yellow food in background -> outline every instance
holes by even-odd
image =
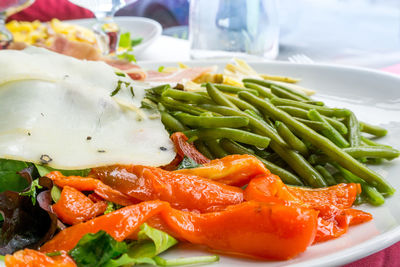
[[[48,38],[47,26],[39,21],[29,22],[19,22],[14,20],[6,24],[7,29],[12,33],[15,42],[23,42],[31,45],[32,44],[36,43],[40,40],[44,40]]]
[[[96,38],[94,32],[86,28],[80,26],[62,22],[57,19],[53,19],[47,23],[42,23],[39,21],[28,22],[20,21],[12,21],[6,24],[7,29],[13,34],[14,40],[16,42],[23,42],[31,45],[39,43],[43,44],[47,46],[51,46],[54,40],[54,35],[59,34],[65,36],[68,40],[86,43],[97,46]]]

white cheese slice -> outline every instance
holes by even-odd
[[[165,165],[172,161],[175,155],[174,148],[168,134],[159,118],[154,118],[146,109],[139,109],[144,95],[144,89],[150,87],[146,84],[135,82],[128,78],[117,76],[113,68],[102,62],[83,61],[37,48],[30,48],[22,51],[0,50],[0,66],[7,66],[0,68],[0,158],[14,159],[38,163],[51,159],[47,166],[63,169],[77,169],[116,164],[137,164],[153,166]],[[130,83],[133,88],[134,96],[123,83],[121,89],[113,98],[110,94],[117,86],[119,80]]]

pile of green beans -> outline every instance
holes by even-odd
[[[248,154],[256,156],[273,173],[278,174],[286,184],[299,186],[322,187],[333,185],[343,182],[361,183],[363,191],[358,200],[376,205],[384,204],[384,197],[393,194],[395,190],[384,178],[367,167],[365,163],[377,164],[385,160],[392,160],[400,155],[399,151],[389,146],[380,144],[372,140],[386,135],[387,131],[383,128],[358,121],[354,113],[347,109],[327,107],[323,102],[314,100],[305,94],[281,83],[255,79],[243,79],[244,87],[207,83],[202,85],[205,90],[193,91],[186,91],[172,88],[168,85],[147,89],[146,97],[155,104],[161,114],[161,119],[167,130],[171,133],[179,131],[184,133],[200,152],[211,159],[220,158],[230,154]]]

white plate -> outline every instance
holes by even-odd
[[[393,75],[381,72],[366,69],[314,64],[310,65],[279,62],[263,63],[250,63],[259,72],[280,75],[284,75],[301,78],[300,85],[317,90],[317,94],[313,98],[323,100],[328,106],[337,107],[345,107],[354,111],[358,118],[362,121],[383,126],[389,130],[389,134],[377,142],[388,144],[400,149],[400,76]],[[362,210],[372,213],[374,217],[373,221],[357,226],[351,227],[348,233],[337,239],[311,246],[303,253],[293,260],[280,262],[256,261],[232,257],[222,256],[217,266],[329,266],[342,265],[364,257],[387,247],[400,240],[400,158],[381,165],[371,167],[389,181],[398,191],[391,197],[386,199],[386,203],[380,207],[374,207],[367,205],[358,206]],[[207,254],[207,252],[184,248],[179,248],[166,254],[167,258]],[[184,63],[190,66],[202,66],[217,65],[220,71],[226,62],[216,61],[192,61]],[[144,62],[138,64],[147,69],[156,69],[160,66],[177,66],[170,62]],[[272,246],[275,244],[265,244],[265,246]]]
[[[313,64],[312,65],[277,62],[263,63],[258,62],[249,64],[261,73],[292,76],[302,78],[301,85],[317,90],[315,98],[323,100],[328,106],[347,107],[354,111],[360,120],[385,127],[389,130],[389,134],[378,142],[389,144],[400,149],[400,76],[393,75],[366,69],[334,66]],[[386,203],[380,207],[375,207],[364,205],[357,207],[363,210],[372,213],[374,217],[373,221],[357,226],[351,227],[348,233],[339,238],[312,246],[296,258],[289,261],[256,261],[248,259],[225,256],[221,256],[220,261],[214,266],[262,266],[266,267],[287,266],[336,266],[345,264],[367,256],[400,241],[400,159],[396,159],[383,165],[371,167],[387,179],[398,191],[390,198],[386,199]],[[202,248],[181,245],[162,255],[168,258],[203,255],[208,255],[213,252],[208,252]],[[190,66],[201,66],[218,65],[221,71],[226,62],[219,61],[192,61],[184,63]],[[176,66],[176,63],[166,62],[144,62],[138,64],[147,69],[156,69],[160,66]],[[269,247],[275,244],[264,244]],[[1,261],[0,266],[5,266]]]
[[[143,38],[142,42],[138,45],[133,47],[134,54],[138,55],[139,54],[146,49],[161,35],[162,29],[161,25],[157,21],[150,19],[141,17],[125,16],[115,16],[115,22],[119,25],[121,29],[121,33],[127,32],[129,31],[131,35],[131,38]],[[86,19],[70,20],[66,21],[66,22],[75,24],[91,29],[94,24],[95,24],[96,20],[92,18]]]

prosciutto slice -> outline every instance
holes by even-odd
[[[215,67],[211,66],[213,67],[197,67],[191,68],[181,69],[175,72],[169,73],[165,73],[151,70],[147,71],[147,76],[145,80],[145,81],[152,82],[176,82],[176,83],[180,82],[191,81],[197,78],[203,74],[215,71]]]

